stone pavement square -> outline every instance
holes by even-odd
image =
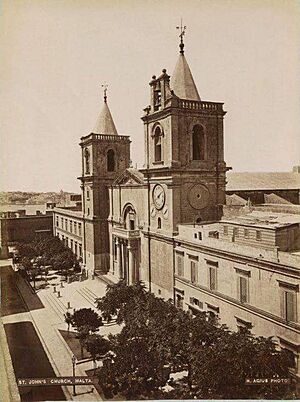
[[[61,287],[60,275],[55,278],[49,280],[47,286],[38,289],[36,294],[39,298],[41,302],[41,307],[22,314],[15,314],[5,318],[7,322],[18,322],[26,319],[32,322],[40,339],[51,364],[57,376],[72,376],[72,364],[71,359],[73,354],[59,332],[59,329],[67,330],[67,326],[64,320],[64,315],[67,311],[73,312],[73,309],[87,308],[91,308],[98,312],[95,305],[95,299],[104,295],[106,291],[106,283],[96,277],[93,279],[88,279],[81,282],[77,281],[69,284],[64,281]],[[77,396],[72,396],[71,391],[71,387],[63,387],[68,400],[80,400],[91,401],[102,400],[96,389],[93,393],[87,393],[92,386],[76,386]],[[115,334],[119,332],[121,327],[115,324],[101,326],[99,332],[102,335]],[[87,361],[76,365],[76,375],[82,376],[86,375],[86,370],[93,368],[93,361]],[[21,279],[17,281],[19,290],[22,294],[24,299],[30,296],[31,290],[26,282]],[[54,286],[56,286],[56,292],[54,292]],[[68,304],[72,307],[68,310]],[[43,280],[36,284],[41,284]],[[57,296],[60,291],[60,297]]]

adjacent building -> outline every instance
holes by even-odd
[[[46,236],[53,235],[53,221],[52,210],[49,210],[44,214],[37,211],[37,215],[27,215],[25,210],[21,210],[17,211],[12,211],[2,212],[0,215],[0,258],[9,258],[9,249],[19,242],[30,242],[37,236],[45,237]]]
[[[295,166],[292,172],[228,172],[227,179],[226,194],[229,196],[237,196],[246,201],[250,200],[253,205],[262,204],[300,204],[300,175],[299,170]]]
[[[60,238],[64,242],[65,246],[70,248],[77,257],[78,259],[82,259],[83,255],[83,222],[81,210],[77,207],[56,207],[53,216],[53,231],[54,235]]]
[[[179,232],[174,242],[174,296],[177,306],[196,314],[200,311],[205,311],[233,329],[247,328],[257,335],[273,337],[280,346],[290,351],[294,358],[294,369],[299,373],[300,331],[299,321],[300,243],[300,215],[273,214],[256,211],[234,219],[225,219],[213,224],[195,225],[179,225]]]

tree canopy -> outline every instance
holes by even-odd
[[[286,397],[293,390],[293,386],[281,385],[264,386],[246,384],[246,378],[290,378],[288,356],[282,351],[278,351],[271,339],[253,336],[248,332],[233,332],[201,312],[194,318],[188,313],[175,307],[172,301],[165,301],[147,292],[142,283],[129,286],[122,282],[115,285],[109,285],[105,296],[95,302],[103,317],[108,319],[114,316],[122,327],[120,334],[110,337],[112,357],[100,370],[99,381],[104,390],[108,392],[108,398],[119,393],[129,399],[193,399],[280,398]],[[171,379],[170,372],[182,378],[176,381]]]
[[[83,357],[83,347],[89,335],[96,332],[102,324],[102,318],[95,311],[90,308],[81,308],[83,309],[75,310],[74,312],[69,318],[72,326],[77,332],[77,338],[79,339],[81,346],[81,353]]]
[[[43,267],[50,264],[53,268],[63,272],[66,277],[69,274],[71,269],[79,270],[79,262],[75,254],[67,247],[64,244],[58,237],[48,236],[44,238],[37,237],[31,243],[17,243],[16,248],[20,258],[18,259],[28,272],[29,268],[28,260],[34,259],[38,267]]]

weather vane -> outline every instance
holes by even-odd
[[[103,89],[104,95],[104,101],[106,104],[107,98],[107,91],[108,85],[106,84],[102,84],[101,87],[105,89]]]
[[[180,40],[180,53],[183,54],[184,52],[183,48],[184,50],[183,36],[185,35],[186,29],[188,27],[184,26],[183,26],[182,22],[182,18],[181,17],[181,22],[180,26],[177,26],[176,29],[180,29],[180,36],[179,34]]]

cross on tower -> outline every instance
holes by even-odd
[[[184,52],[183,48],[184,50],[183,36],[185,35],[186,29],[188,27],[184,26],[183,26],[182,22],[182,18],[181,17],[181,22],[180,26],[177,26],[176,29],[180,29],[180,36],[179,34],[180,40],[180,46],[179,44],[180,49],[180,53],[183,54]]]
[[[107,98],[107,91],[108,85],[106,84],[102,84],[101,87],[105,89],[103,89],[104,97],[104,101],[106,104]]]

